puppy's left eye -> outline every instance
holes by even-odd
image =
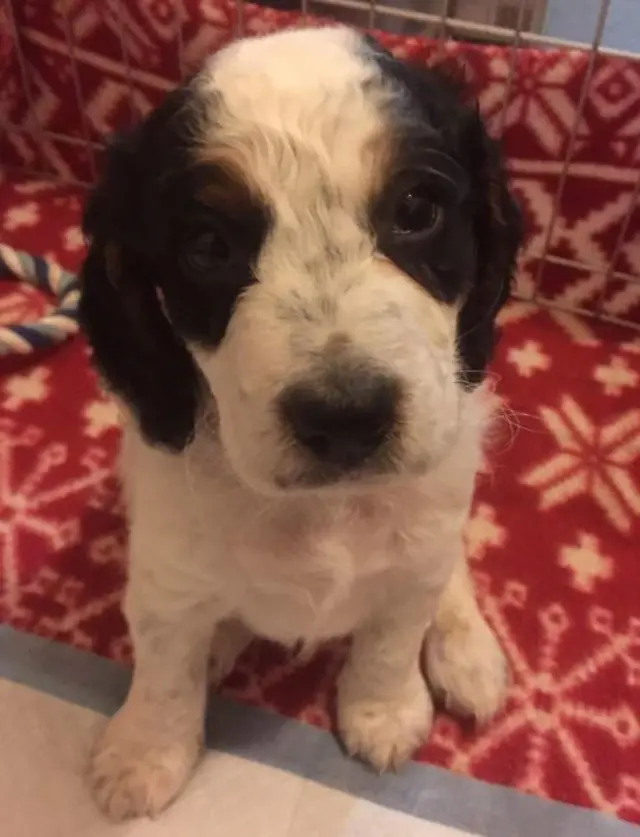
[[[230,244],[225,235],[220,230],[209,230],[196,238],[188,247],[185,257],[187,267],[194,271],[199,273],[224,264],[229,261],[231,254]]]
[[[407,238],[421,238],[426,237],[434,233],[440,225],[442,214],[442,208],[436,204],[423,186],[418,185],[400,195],[395,205],[392,220],[392,231],[395,236]]]

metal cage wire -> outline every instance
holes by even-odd
[[[594,272],[596,266],[560,257],[552,252],[552,243],[562,210],[562,200],[572,163],[592,79],[598,56],[638,59],[640,55],[605,47],[602,40],[612,0],[600,0],[590,43],[570,41],[533,31],[530,23],[536,16],[529,14],[532,0],[508,0],[510,26],[496,25],[499,0],[486,0],[488,6],[494,5],[493,22],[478,23],[459,14],[459,0],[351,0],[297,0],[302,24],[311,16],[333,17],[341,21],[372,29],[393,29],[411,26],[411,34],[422,34],[442,41],[453,39],[502,44],[510,48],[504,98],[499,115],[493,124],[495,133],[500,137],[504,132],[518,65],[518,51],[521,47],[558,48],[587,50],[588,58],[583,82],[542,243],[540,249],[524,248],[527,261],[537,264],[529,289],[517,288],[514,295],[534,302],[624,324],[640,331],[640,324],[604,313],[599,305],[595,311],[546,299],[540,292],[541,277],[546,265],[551,264]],[[86,151],[91,179],[95,177],[100,143],[92,138],[79,73],[73,29],[65,5],[61,3],[57,14],[61,17],[66,45],[70,59],[74,91],[81,116],[81,138],[64,140],[81,144]],[[34,97],[16,21],[16,9],[21,0],[5,0],[6,16],[15,48],[23,94],[29,113],[27,128],[36,145],[61,138],[40,125],[34,105]],[[598,265],[597,272],[605,276],[604,289],[614,277],[640,284],[640,278],[616,271],[620,255],[630,233],[633,217],[640,200],[640,171],[639,167],[606,269]],[[140,116],[125,29],[124,0],[114,0],[117,14],[117,29],[125,72],[130,120],[133,124]],[[180,76],[184,79],[187,73],[183,37],[184,8],[181,0],[173,0],[173,28]],[[245,0],[235,0],[235,37],[245,34]],[[49,173],[31,168],[28,173],[41,178]],[[87,182],[67,178],[66,182],[87,187]],[[0,131],[18,127],[0,121]],[[261,5],[270,5],[269,0],[259,0]]]

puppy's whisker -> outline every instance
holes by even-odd
[[[192,461],[192,453],[191,449],[187,449],[183,458],[183,463],[185,475],[185,483],[187,491],[191,494],[196,494],[195,481],[191,467]]]

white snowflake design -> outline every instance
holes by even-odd
[[[640,409],[629,410],[610,420],[607,424],[598,426],[585,412],[571,395],[563,395],[559,408],[541,407],[539,411],[543,423],[557,443],[559,450],[524,474],[521,479],[523,484],[539,490],[539,508],[544,511],[562,505],[581,495],[589,496],[619,532],[628,532],[635,517],[640,516],[640,492],[628,467],[640,456]]]
[[[108,480],[112,471],[102,450],[88,450],[80,462],[81,469],[70,475],[66,473],[57,475],[55,480],[50,479],[51,474],[66,464],[68,459],[68,445],[55,441],[46,441],[44,431],[36,427],[20,427],[18,423],[6,418],[0,420],[0,576],[4,580],[0,594],[0,602],[8,612],[17,612],[22,584],[20,555],[24,553],[20,543],[23,537],[36,538],[47,552],[60,551],[79,541],[81,530],[80,516],[61,517],[56,504],[74,495],[82,494]],[[32,464],[28,471],[17,479],[15,459],[32,449]],[[77,502],[78,513],[82,512],[84,503]]]
[[[521,619],[518,614],[530,609],[527,588],[518,582],[508,581],[498,596],[488,594],[489,579],[481,575],[478,579],[485,591],[484,609],[510,659],[514,675],[509,709],[480,737],[461,747],[454,724],[445,720],[438,724],[433,742],[448,753],[448,766],[455,771],[469,772],[483,762],[490,763],[495,751],[517,740],[519,749],[517,788],[544,797],[549,797],[548,774],[554,770],[558,751],[562,754],[565,765],[595,809],[615,814],[624,808],[640,812],[640,796],[637,792],[638,778],[622,773],[618,777],[618,786],[612,791],[604,786],[597,775],[596,752],[589,748],[589,757],[581,745],[581,731],[605,735],[621,752],[640,743],[640,720],[636,713],[637,702],[621,700],[606,708],[585,699],[584,684],[606,677],[611,668],[622,667],[631,690],[640,688],[640,618],[631,618],[623,631],[615,629],[612,611],[594,605],[586,612],[584,624],[575,622],[561,603],[551,603],[537,612],[540,634],[535,658],[529,659],[518,643],[514,629]],[[583,647],[583,641],[576,642],[575,631],[586,632],[594,642],[591,653],[575,655],[567,663],[567,653],[573,647]],[[515,612],[512,620],[507,614],[510,610]]]

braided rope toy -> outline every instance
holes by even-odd
[[[0,244],[0,275],[10,274],[20,280],[24,281],[57,299],[57,307],[39,319],[14,325],[0,326],[0,356],[12,354],[27,354],[58,344],[75,335],[79,329],[78,314],[79,286],[77,277],[54,263],[39,257]]]

